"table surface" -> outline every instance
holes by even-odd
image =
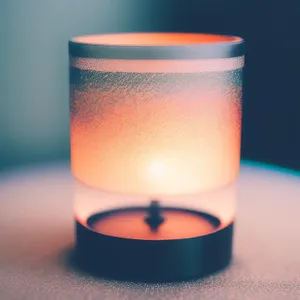
[[[300,178],[299,174],[280,169],[273,169],[255,164],[243,163],[238,185],[239,193],[238,215],[235,232],[234,257],[232,265],[224,271],[201,280],[172,284],[136,284],[105,280],[80,273],[68,263],[68,256],[74,242],[74,227],[72,209],[72,180],[67,164],[54,164],[21,169],[0,174],[0,299],[58,299],[71,300],[82,299],[121,300],[158,299],[171,300],[176,299],[192,300],[260,299],[267,300],[300,299]]]

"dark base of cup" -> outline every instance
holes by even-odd
[[[87,221],[87,226],[82,225],[80,222],[76,221],[76,243],[75,260],[77,267],[94,275],[118,280],[144,282],[167,282],[182,281],[200,278],[211,274],[221,270],[227,266],[230,262],[232,254],[233,223],[212,232],[206,235],[190,238],[163,240],[145,240],[115,237],[102,234],[95,231],[90,227],[91,223],[96,221],[105,216],[121,210],[115,210],[93,215]],[[216,217],[202,212],[194,212],[207,219],[212,222],[220,222]],[[125,208],[125,210],[144,210],[147,208],[141,207]],[[168,208],[178,210],[180,208]]]

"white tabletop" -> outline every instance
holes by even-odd
[[[104,280],[79,273],[68,264],[67,255],[74,242],[74,224],[72,212],[72,181],[67,164],[54,164],[34,167],[28,167],[0,174],[0,299],[73,299],[99,299],[104,300],[159,299],[170,300],[177,299],[192,300],[263,299],[282,300],[300,299],[300,175],[286,170],[277,170],[255,165],[243,164],[239,181],[239,196],[238,215],[235,231],[234,259],[232,265],[223,272],[201,280],[174,284],[135,284]]]

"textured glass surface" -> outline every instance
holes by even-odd
[[[235,181],[239,170],[240,150],[242,71],[241,67],[229,70],[197,72],[170,72],[170,67],[164,72],[155,73],[151,72],[120,72],[122,61],[120,63],[118,72],[93,70],[91,64],[87,69],[84,58],[81,63],[70,69],[71,121],[71,157],[73,173],[78,180],[91,187],[119,193],[140,194],[153,196],[162,195],[194,194],[224,187]],[[153,64],[159,64],[156,60]]]

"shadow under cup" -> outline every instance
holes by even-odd
[[[78,261],[82,266],[101,275],[128,280],[151,281],[171,281],[195,278],[209,274],[226,266],[231,259],[232,236],[236,199],[235,182],[239,171],[240,155],[242,73],[244,58],[244,44],[241,38],[236,37],[200,34],[154,33],[137,33],[133,34],[114,34],[78,37],[71,40],[69,45],[70,57],[71,162],[73,175],[76,179],[75,202],[76,231],[77,237],[76,249]]]

